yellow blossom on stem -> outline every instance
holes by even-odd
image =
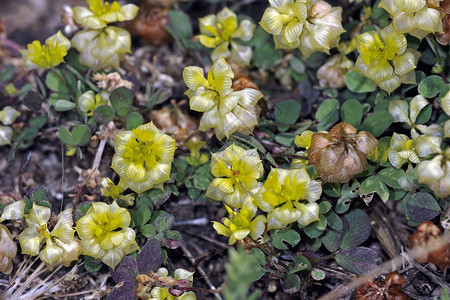
[[[162,187],[162,183],[168,180],[170,175],[171,166],[174,156],[175,148],[175,140],[171,137],[160,132],[152,122],[150,122],[130,131],[125,131],[118,134],[115,139],[115,153],[113,157],[111,166],[120,176],[122,181],[121,185],[126,186],[137,193],[141,193],[155,186]]]
[[[221,223],[213,221],[213,226],[217,233],[229,237],[229,244],[232,245],[238,240],[242,240],[249,235],[254,240],[258,239],[264,232],[266,219],[263,215],[255,216],[257,210],[255,206],[251,203],[251,199],[247,199],[244,203],[242,208],[238,210],[234,210],[225,204],[225,206],[229,214],[229,218],[223,218]]]
[[[92,29],[79,31],[71,40],[72,46],[80,52],[79,62],[95,71],[102,69],[108,69],[113,68],[118,69],[120,61],[124,59],[126,53],[131,53],[131,38],[129,33],[127,30],[113,26],[109,26],[101,29]]]
[[[436,156],[431,160],[426,160],[421,162],[418,166],[417,170],[418,178],[418,182],[421,183],[427,184],[434,193],[441,198],[444,198],[450,196],[450,148],[447,148],[446,151],[441,154]]]
[[[72,8],[74,19],[75,22],[83,26],[93,29],[100,29],[106,27],[110,23],[115,22],[128,21],[134,19],[138,11],[138,7],[133,4],[129,4],[122,6],[116,1],[110,3],[103,0],[86,0],[86,1],[90,8],[76,6]]]
[[[294,142],[295,143],[297,147],[308,149],[310,147],[313,134],[315,132],[308,130],[301,132],[301,135],[296,135]]]
[[[408,136],[401,134],[394,133],[391,139],[390,143],[390,147],[387,152],[390,163],[396,168],[400,168],[403,164],[407,162],[417,163],[421,162],[415,150],[414,144],[413,140],[408,138]]]
[[[252,192],[258,185],[257,180],[263,175],[263,166],[256,149],[246,150],[233,144],[223,151],[212,154],[211,161],[211,172],[216,178],[212,180],[206,191],[206,196],[217,201],[223,201],[230,206],[236,208],[242,207],[244,200],[253,196]]]
[[[319,0],[280,0],[269,0],[270,7],[266,9],[259,24],[264,30],[273,35],[276,48],[287,49],[293,49],[298,47],[302,54],[307,57],[313,53],[319,51],[329,54],[330,49],[337,46],[339,41],[339,36],[345,31],[342,26],[342,8],[338,7],[331,7],[327,2]]]
[[[77,232],[81,240],[81,247],[84,255],[88,255],[97,259],[101,259],[104,263],[113,269],[117,266],[124,256],[134,251],[140,249],[135,240],[135,231],[129,227],[131,219],[129,212],[125,209],[118,206],[115,200],[111,205],[101,202],[94,202],[85,215],[77,221]]]
[[[0,272],[6,274],[10,274],[13,268],[12,259],[16,257],[17,251],[17,247],[10,232],[6,226],[0,224]]]
[[[56,225],[50,233],[47,223],[51,215],[51,210],[47,207],[37,205],[33,203],[33,206],[26,218],[27,228],[16,238],[18,239],[22,250],[22,254],[28,254],[34,256],[39,254],[40,259],[51,269],[56,265],[62,264],[68,267],[72,261],[77,260],[81,252],[78,239],[74,238],[75,229],[73,229],[72,208],[67,209],[61,212],[58,216]],[[42,243],[46,243],[45,249],[40,250]]]
[[[191,155],[187,157],[186,158],[187,163],[196,167],[197,167],[206,163],[209,159],[208,155],[205,153],[200,153],[200,149],[207,144],[206,143],[205,141],[196,140],[194,139],[190,139],[189,141],[184,144],[184,145],[191,153]]]
[[[315,201],[319,199],[322,192],[321,183],[310,178],[305,168],[299,169],[289,170],[274,168],[270,172],[263,186],[256,195],[256,201],[259,208],[268,213],[267,219],[268,229],[279,228],[283,228],[296,221],[303,225],[307,225],[319,219],[319,206]]]
[[[439,2],[443,0],[381,0],[378,6],[385,9],[391,16],[393,20],[392,25],[397,32],[402,33],[408,33],[422,40],[428,33],[440,33],[443,31],[443,27],[439,9]]]
[[[84,93],[78,98],[77,103],[79,110],[84,113],[88,116],[93,116],[94,110],[99,106],[108,104],[108,96],[106,93],[94,94],[95,93],[91,90]]]
[[[411,49],[407,49],[407,41],[404,35],[395,31],[391,25],[383,29],[378,33],[374,31],[365,32],[357,37],[357,49],[360,55],[355,63],[355,70],[364,76],[372,80],[382,89],[390,93],[400,86],[402,83],[409,84],[416,82],[414,69],[416,68],[418,60],[421,54],[417,51]]]
[[[234,91],[232,87],[232,79],[235,75],[223,56],[215,61],[208,74],[207,79],[204,76],[203,69],[199,67],[191,66],[185,68],[183,72],[183,78],[185,83],[189,89],[185,93],[190,99],[189,105],[192,110],[204,113],[200,121],[199,129],[205,131],[210,128],[214,128],[218,139],[228,138],[233,132],[240,132],[247,135],[253,132],[254,126],[258,124],[258,116],[259,112],[255,106],[263,96],[261,92],[255,89],[247,88],[238,91]]]
[[[25,65],[28,69],[31,69],[39,67],[43,68],[48,69],[52,68],[64,62],[64,57],[66,56],[71,45],[69,40],[59,31],[56,34],[48,38],[43,46],[39,41],[34,41],[27,46],[27,50],[21,50],[21,52]]]
[[[252,51],[251,47],[242,45],[235,40],[239,39],[245,42],[249,41],[253,37],[253,33],[256,26],[250,20],[244,20],[238,25],[236,14],[226,7],[216,15],[211,14],[199,19],[201,35],[196,36],[201,44],[209,48],[215,48],[211,55],[212,62],[221,57],[228,58],[230,57],[230,61],[240,65],[247,65],[250,63],[252,55]]]

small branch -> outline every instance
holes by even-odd
[[[108,139],[104,139],[100,140],[100,143],[97,150],[92,167],[92,170],[98,169],[102,156],[107,140]]]

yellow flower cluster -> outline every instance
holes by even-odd
[[[27,50],[21,50],[21,52],[25,65],[28,69],[31,69],[39,67],[47,69],[50,69],[64,62],[64,57],[66,56],[71,45],[69,40],[59,31],[56,34],[48,38],[43,46],[39,41],[34,41],[27,46]]]
[[[113,26],[108,26],[108,23],[131,20],[136,16],[138,9],[137,5],[131,4],[125,5],[122,7],[115,1],[111,4],[102,0],[86,0],[90,8],[80,7],[73,7],[74,21],[88,28],[79,32],[72,38],[72,46],[80,52],[80,63],[91,68],[94,72],[101,69],[115,68],[119,68],[119,62],[124,58],[126,53],[130,53],[131,43],[130,33],[127,30]]]
[[[77,221],[76,229],[81,241],[81,248],[84,254],[101,260],[113,269],[117,266],[124,256],[134,251],[139,249],[135,239],[135,231],[129,227],[131,221],[131,217],[128,211],[124,208],[119,207],[115,201],[110,205],[100,202],[95,201],[84,216]]]
[[[222,56],[215,61],[208,74],[207,78],[204,77],[203,69],[199,67],[191,66],[185,68],[183,72],[183,78],[185,83],[189,88],[185,93],[190,99],[189,105],[192,110],[204,113],[200,121],[199,129],[203,131],[214,127],[216,136],[220,140],[225,137],[229,138],[232,133],[239,132],[246,134],[252,133],[254,126],[258,124],[258,111],[256,107],[257,101],[263,97],[262,93],[256,89],[246,88],[235,92],[232,86],[232,80],[234,74],[230,66]]]
[[[383,29],[378,33],[374,31],[366,32],[358,36],[357,43],[357,49],[360,55],[355,63],[355,70],[374,81],[380,88],[390,93],[404,83],[408,84],[416,82],[414,69],[416,68],[420,53],[414,50],[407,48],[407,41],[404,35],[396,31],[391,25]]]
[[[431,160],[426,160],[421,162],[418,166],[417,170],[419,183],[423,183],[428,185],[432,189],[435,194],[441,198],[444,198],[450,196],[450,149],[449,147],[441,154],[436,156]]]
[[[153,287],[150,292],[151,298],[147,299],[154,300],[197,300],[195,293],[191,291],[183,292],[179,295],[175,296],[171,294],[168,287]],[[159,268],[155,275],[156,275],[160,278],[157,279],[163,282],[176,280],[174,281],[188,282],[187,286],[192,286],[193,278],[193,273],[181,268],[175,270],[174,273],[173,278],[169,276],[168,270],[165,268]]]
[[[115,153],[113,157],[111,167],[121,176],[121,182],[118,186],[127,187],[136,192],[141,193],[153,187],[162,187],[162,183],[169,179],[170,172],[175,150],[175,140],[171,137],[160,132],[152,122],[150,122],[130,131],[125,131],[118,134],[115,139]]]
[[[427,34],[436,32],[441,33],[443,29],[439,8],[439,3],[443,0],[404,0],[400,1],[396,0],[381,0],[378,6],[385,9],[391,16],[393,20],[392,24],[395,30],[400,33],[408,33],[422,40]]]
[[[79,110],[84,113],[88,116],[93,116],[94,111],[98,106],[103,105],[107,105],[108,103],[108,95],[105,93],[96,94],[91,90],[89,90],[81,95],[78,99],[77,101],[77,105]]]
[[[281,0],[269,0],[270,7],[266,9],[261,20],[260,24],[263,29],[274,36],[274,40],[276,48],[287,49],[293,49],[298,47],[302,54],[307,57],[313,53],[319,51],[329,54],[330,49],[337,46],[339,41],[339,35],[346,31],[342,28],[341,20],[342,8],[338,7],[331,7],[327,2],[320,0]]]
[[[72,261],[77,260],[81,252],[80,241],[74,237],[75,230],[73,229],[72,208],[67,209],[61,212],[58,216],[56,224],[51,232],[47,228],[47,223],[50,218],[51,214],[50,208],[34,204],[26,220],[27,227],[17,238],[21,246],[22,254],[28,254],[34,256],[39,254],[40,259],[51,269],[56,265],[62,264],[68,266]],[[43,243],[47,244],[43,250],[39,249]]]
[[[252,57],[252,51],[251,47],[242,45],[235,40],[241,40],[245,42],[249,41],[253,37],[253,33],[256,26],[250,20],[244,20],[238,25],[236,14],[226,7],[216,15],[211,14],[199,19],[200,35],[196,36],[201,44],[209,48],[215,48],[211,55],[212,61],[215,61],[221,57],[230,58],[230,61],[242,66],[249,65]]]

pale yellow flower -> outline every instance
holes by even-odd
[[[88,116],[93,116],[94,111],[98,106],[103,105],[107,105],[108,103],[108,97],[107,93],[104,93],[96,94],[91,90],[89,90],[81,95],[78,99],[77,101],[77,105],[80,111],[84,113]]]
[[[264,211],[269,213],[267,217],[268,230],[275,228],[284,228],[289,224],[297,221],[303,225],[307,225],[319,219],[319,206],[315,201],[319,199],[322,192],[321,183],[310,178],[305,168],[299,169],[289,170],[274,168],[270,172],[264,184],[256,194],[256,199],[258,207]]]
[[[4,208],[0,218],[0,222],[2,222],[6,220],[16,220],[20,219],[25,216],[24,215],[25,202],[22,200],[18,201],[16,201],[8,205]]]
[[[385,9],[391,16],[393,20],[392,24],[395,30],[400,33],[408,33],[422,40],[428,33],[439,33],[443,32],[442,22],[439,10],[439,2],[442,0],[381,0],[378,6]]]
[[[212,154],[211,161],[211,172],[216,178],[212,180],[206,192],[206,196],[217,201],[223,201],[230,206],[236,208],[240,208],[246,199],[253,196],[252,192],[258,185],[257,180],[262,176],[264,169],[256,149],[246,150],[233,144],[223,151]]]
[[[230,58],[230,61],[240,65],[247,65],[250,63],[252,56],[252,51],[251,47],[242,45],[238,42],[240,40],[246,42],[250,40],[253,36],[253,33],[256,26],[249,20],[244,20],[238,25],[236,14],[226,7],[216,15],[211,14],[199,19],[200,29],[201,35],[196,36],[201,44],[209,48],[215,48],[211,55],[212,62],[223,56],[225,58]]]
[[[9,125],[13,124],[16,119],[20,116],[20,112],[10,106],[5,106],[0,112],[0,122],[4,124],[5,125]]]
[[[236,241],[241,240],[250,235],[253,240],[257,240],[264,233],[266,218],[262,215],[255,217],[257,209],[251,202],[252,201],[248,199],[244,204],[242,208],[238,210],[234,210],[225,204],[226,209],[229,214],[229,218],[222,218],[222,223],[213,221],[213,226],[217,233],[229,237],[229,245],[233,245]]]
[[[135,231],[129,227],[131,220],[131,216],[127,210],[118,206],[115,200],[111,205],[101,202],[94,202],[85,215],[77,221],[77,232],[81,240],[81,247],[84,255],[87,255],[97,259],[101,259],[104,263],[113,269],[117,266],[124,256],[134,251],[139,249],[135,239]]]
[[[128,21],[134,19],[138,11],[138,7],[133,4],[129,4],[122,6],[117,2],[115,1],[110,4],[108,2],[104,2],[104,0],[85,0],[89,6],[89,8],[76,6],[72,8],[74,20],[77,23],[83,26],[93,29],[100,29],[106,27],[110,23],[115,22]]]
[[[319,0],[280,0],[269,0],[270,7],[266,9],[261,20],[260,24],[263,29],[274,36],[274,40],[276,48],[287,49],[293,49],[298,47],[302,54],[307,57],[313,53],[319,51],[329,54],[330,49],[337,46],[339,41],[339,35],[346,31],[342,28],[341,20],[342,8],[338,7],[331,7],[327,2]]]
[[[171,137],[160,132],[152,122],[150,122],[130,131],[125,131],[118,134],[115,139],[115,153],[113,157],[111,167],[120,175],[122,183],[118,184],[122,187],[126,186],[137,193],[141,193],[155,186],[161,187],[163,182],[168,181],[175,150],[175,140]]]
[[[389,102],[389,106],[388,110],[394,119],[394,122],[402,122],[407,123],[411,127],[413,127],[416,121],[416,119],[420,113],[422,109],[426,107],[429,103],[426,98],[421,95],[416,95],[409,103],[404,100],[394,100]]]
[[[263,96],[261,92],[255,89],[247,88],[237,91],[232,90],[232,79],[234,76],[232,69],[223,57],[215,61],[208,74],[207,80],[204,76],[203,69],[193,66],[186,67],[183,72],[183,78],[185,83],[189,88],[185,93],[190,99],[189,105],[191,109],[195,111],[203,112],[200,122],[199,129],[203,131],[214,127],[216,136],[220,140],[226,136],[228,138],[233,132],[240,132],[247,135],[253,132],[254,126],[258,124],[258,118],[259,112],[255,107],[257,103]]]
[[[51,214],[50,208],[34,204],[26,219],[27,227],[17,238],[18,239],[22,250],[22,254],[28,254],[34,256],[39,254],[40,259],[51,269],[55,266],[61,264],[68,267],[72,261],[77,260],[81,252],[78,239],[74,237],[75,230],[73,229],[72,208],[67,209],[61,212],[58,216],[56,224],[51,232],[48,230],[47,223],[50,218]],[[40,251],[41,245],[45,242],[46,246]]]
[[[191,291],[184,292],[179,296],[174,296],[169,292],[169,288],[165,287],[155,287],[150,291],[151,297],[147,300],[197,300],[195,293]],[[170,281],[177,280],[175,281],[180,281],[188,284],[183,284],[183,286],[191,287],[193,280],[193,273],[181,268],[175,270],[173,278],[168,276],[168,270],[165,268],[161,268],[155,273],[163,283],[166,279],[166,278]]]
[[[444,97],[439,100],[441,100],[440,105],[441,107],[448,116],[450,116],[450,90],[448,91]]]
[[[13,135],[13,131],[11,127],[7,126],[0,126],[0,146],[9,145],[11,144],[11,142]]]
[[[118,69],[120,61],[124,59],[126,53],[131,53],[131,40],[129,32],[127,30],[113,26],[109,26],[101,29],[97,29],[83,30],[77,33],[72,39],[72,46],[80,52],[79,60],[80,64],[84,65],[90,68],[94,71],[113,68]]]
[[[414,141],[404,134],[400,134],[394,133],[391,139],[390,143],[390,147],[387,152],[389,161],[395,168],[399,168],[405,163],[409,162],[418,164],[420,160],[416,152]]]
[[[0,224],[0,272],[6,274],[10,274],[13,268],[12,259],[16,257],[17,251],[17,247],[10,232],[6,226]]]
[[[431,160],[426,160],[420,163],[417,168],[418,178],[419,183],[427,184],[434,193],[441,198],[444,198],[450,196],[450,148],[447,148],[444,153],[436,156]]]
[[[417,51],[411,49],[407,49],[407,41],[404,35],[395,31],[391,25],[383,29],[378,33],[374,31],[366,32],[358,36],[357,43],[357,49],[360,54],[355,63],[355,70],[364,76],[374,81],[382,89],[390,93],[400,86],[403,83],[408,84],[416,82],[414,69],[416,68],[418,60],[421,54]]]

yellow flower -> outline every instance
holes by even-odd
[[[434,193],[441,198],[444,198],[450,196],[450,148],[446,148],[448,149],[442,154],[435,157],[431,160],[426,160],[420,163],[417,168],[418,178],[419,183],[427,184]]]
[[[134,19],[136,15],[138,10],[137,6],[133,4],[129,4],[122,6],[117,2],[115,1],[111,4],[108,2],[104,3],[104,0],[86,0],[87,4],[89,5],[89,9],[84,7],[73,7],[72,9],[75,22],[83,26],[93,29],[100,29],[106,27],[110,23],[115,22],[128,21]]]
[[[288,170],[275,168],[271,170],[263,186],[256,195],[256,200],[259,208],[269,213],[267,217],[268,229],[279,228],[283,228],[296,221],[303,225],[307,225],[319,219],[319,206],[315,201],[319,199],[322,192],[321,183],[315,180],[311,180],[305,168],[300,169]]]
[[[444,97],[440,99],[440,105],[441,107],[448,116],[450,116],[450,90],[448,91]]]
[[[124,256],[134,251],[139,249],[135,239],[135,231],[129,227],[131,219],[129,212],[125,209],[118,206],[115,200],[111,205],[101,202],[94,202],[84,216],[78,220],[76,229],[81,241],[81,247],[84,255],[87,255],[97,259],[101,259],[104,263],[114,269]]]
[[[43,46],[39,41],[34,41],[27,46],[27,50],[21,50],[21,52],[25,65],[28,69],[31,69],[39,67],[49,69],[54,67],[64,62],[64,57],[66,56],[71,45],[69,40],[59,31],[56,34],[48,38]]]
[[[155,273],[159,277],[159,281],[163,282],[168,281],[173,281],[174,278],[177,282],[182,282],[184,287],[191,287],[193,280],[193,273],[181,268],[175,270],[173,278],[168,276],[168,270],[165,268],[161,268]],[[197,300],[196,296],[194,292],[190,291],[185,292],[178,296],[175,296],[170,293],[169,288],[165,287],[155,287],[150,292],[151,296],[148,300]]]
[[[212,62],[221,57],[227,58],[230,57],[230,61],[240,65],[247,65],[250,63],[252,55],[252,51],[251,47],[241,45],[234,40],[239,39],[247,43],[253,36],[253,33],[256,26],[249,20],[244,20],[238,25],[236,14],[226,7],[216,15],[212,14],[199,19],[201,35],[196,36],[201,44],[209,48],[215,48],[211,55]]]
[[[204,112],[200,122],[199,129],[205,131],[210,128],[214,128],[216,136],[219,140],[226,136],[228,138],[233,133],[237,131],[246,134],[252,133],[254,126],[258,124],[258,112],[255,106],[259,99],[263,96],[261,92],[255,89],[247,88],[237,91],[232,90],[232,80],[234,74],[231,68],[223,57],[215,61],[208,74],[208,79],[204,77],[203,68],[191,66],[185,68],[183,72],[183,78],[185,83],[189,89],[185,94],[190,98],[190,108],[195,111]]]
[[[9,145],[11,144],[11,142],[13,135],[13,131],[11,127],[7,126],[0,126],[0,146]]]
[[[415,150],[414,144],[413,140],[408,138],[408,136],[401,134],[394,133],[391,139],[390,144],[390,148],[387,152],[390,163],[396,168],[400,168],[403,164],[407,162],[417,163],[421,162]]]
[[[223,151],[212,154],[211,161],[211,172],[216,178],[212,180],[206,191],[206,196],[217,201],[223,201],[230,206],[236,208],[240,208],[246,198],[253,195],[252,191],[258,186],[257,180],[263,175],[263,166],[256,149],[246,150],[233,144]]]
[[[82,94],[78,99],[77,104],[80,111],[84,113],[88,116],[93,116],[94,110],[99,106],[108,104],[108,96],[106,93],[94,94],[94,92],[90,90]]]
[[[5,125],[9,125],[13,124],[16,119],[20,116],[20,112],[10,106],[5,106],[0,112],[0,122],[4,124]]]
[[[16,257],[17,251],[17,247],[9,230],[4,225],[0,225],[0,272],[6,274],[10,274],[13,268],[12,259]]]
[[[6,220],[16,220],[20,219],[25,216],[24,215],[25,202],[22,200],[18,201],[16,201],[6,206],[3,211],[0,218],[0,222],[2,222]]]
[[[402,122],[406,123],[411,127],[415,124],[417,116],[418,116],[423,108],[430,103],[421,95],[417,95],[410,101],[409,106],[407,101],[403,100],[394,100],[389,102],[389,106],[388,111],[393,117],[395,122]]]
[[[301,135],[296,135],[294,142],[295,143],[297,147],[308,149],[310,147],[311,143],[312,135],[315,133],[312,131],[308,130],[301,132]]]
[[[276,48],[287,49],[293,49],[298,47],[302,54],[307,57],[314,52],[321,51],[329,54],[330,49],[337,46],[339,41],[339,35],[346,31],[342,28],[341,20],[342,8],[338,7],[332,7],[324,1],[319,0],[297,0],[294,4],[294,0],[269,0],[270,7],[266,9],[261,20],[260,24],[263,29],[274,36],[274,40]]]
[[[120,132],[115,139],[115,153],[113,157],[111,166],[121,177],[121,182],[123,179],[123,185],[140,194],[156,185],[162,186],[162,183],[168,180],[170,175],[172,161],[173,161],[175,149],[175,140],[171,137],[160,132],[152,122],[150,122],[130,131]]]
[[[358,36],[357,43],[357,49],[360,54],[355,64],[355,70],[374,81],[382,89],[390,93],[403,83],[408,84],[416,82],[414,69],[415,69],[419,58],[421,54],[415,50],[407,49],[407,41],[404,35],[395,31],[391,25],[381,30],[380,33],[373,31],[366,32]]]
[[[73,47],[77,49],[80,53],[79,62],[95,71],[102,69],[119,68],[119,63],[124,58],[126,53],[131,53],[131,40],[129,32],[127,30],[113,26],[109,26],[102,29],[97,29],[83,30],[79,32],[73,37],[71,42]]]
[[[77,260],[81,252],[78,239],[74,238],[75,231],[72,227],[73,223],[72,214],[72,207],[61,212],[58,216],[56,224],[51,232],[47,229],[47,223],[51,215],[51,209],[34,204],[26,220],[27,227],[17,238],[21,246],[22,254],[28,254],[34,256],[39,254],[40,259],[52,270],[55,265],[63,264],[65,266],[69,266],[72,261]],[[45,242],[46,244],[45,248],[40,251],[40,246]]]
[[[191,152],[190,156],[186,157],[186,161],[191,165],[197,167],[206,163],[209,159],[208,155],[205,153],[200,153],[200,149],[207,143],[204,141],[197,140],[193,139],[191,139],[183,145]]]
[[[400,1],[396,0],[381,0],[378,6],[385,9],[391,16],[393,20],[392,24],[395,30],[400,33],[408,33],[422,40],[427,34],[436,32],[441,33],[443,30],[442,22],[439,10],[439,2],[443,0],[404,0]]]
[[[354,66],[354,62],[346,57],[344,54],[336,54],[327,59],[325,63],[317,71],[317,78],[321,87],[338,88],[342,88],[346,86],[345,80],[345,76],[348,71],[352,70]]]
[[[225,206],[229,214],[229,218],[223,218],[221,223],[213,221],[213,226],[217,233],[229,237],[229,245],[234,244],[237,240],[241,240],[250,235],[253,240],[257,240],[264,232],[266,219],[263,215],[260,215],[255,218],[257,208],[250,203],[251,200],[246,200],[242,208],[236,211],[226,205]]]

